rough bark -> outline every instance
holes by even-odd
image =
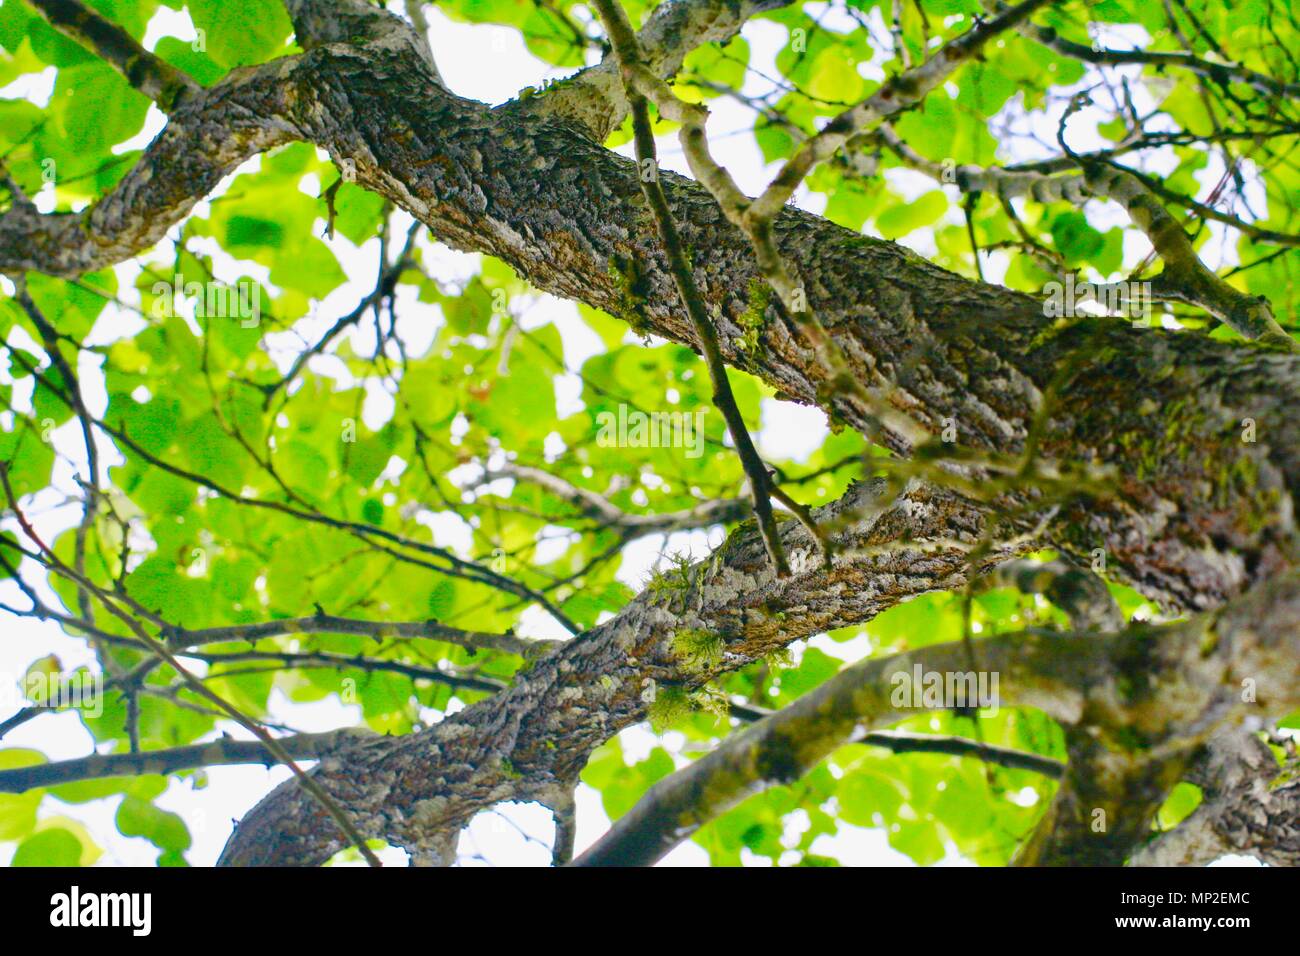
[[[647,57],[647,65],[656,75],[667,78],[676,74],[690,51],[708,42],[725,43],[738,33],[742,26],[757,14],[790,5],[791,0],[677,0],[657,7],[638,36]],[[548,89],[546,95],[529,101],[522,108],[530,112],[567,121],[584,132],[594,142],[603,142],[628,114],[628,103],[615,58],[608,55],[602,63]]]
[[[1151,818],[1188,759],[1212,736],[1250,716],[1285,714],[1300,702],[1300,576],[1290,573],[1258,587],[1222,610],[1159,628],[1136,626],[1118,635],[1003,635],[978,642],[979,666],[1000,674],[999,694],[1002,705],[1038,708],[1069,728],[1071,756],[1064,781],[1043,822],[1022,851],[1019,862],[1054,865],[1119,864],[1148,831]],[[967,649],[959,642],[858,662],[773,716],[732,737],[682,771],[655,784],[641,802],[575,862],[581,865],[650,864],[707,821],[768,785],[793,782],[861,731],[893,724],[915,714],[917,707],[900,707],[892,694],[892,675],[914,669],[947,674],[968,668]],[[1270,691],[1257,702],[1242,699],[1239,678],[1259,673],[1262,666],[1270,670]]]
[[[1192,608],[1212,607],[1291,563],[1295,554],[1294,490],[1300,486],[1300,426],[1288,412],[1300,399],[1300,358],[1271,349],[1087,318],[1058,323],[1031,296],[961,278],[896,245],[851,232],[792,208],[775,225],[781,252],[798,267],[810,304],[845,352],[854,374],[935,435],[950,418],[963,445],[1018,454],[1055,378],[1066,369],[1038,450],[1061,470],[1103,462],[1115,468],[1114,495],[1077,499],[1054,521],[1047,540],[1078,555],[1105,548],[1109,565],[1157,600]],[[637,328],[695,346],[691,324],[682,312],[631,162],[595,144],[571,125],[508,106],[494,110],[443,91],[422,59],[409,44],[378,42],[365,45],[329,44],[236,78],[183,109],[121,186],[82,216],[43,216],[17,207],[0,219],[0,268],[72,275],[117,261],[151,244],[228,170],[248,155],[294,135],[318,143],[356,173],[357,181],[411,211],[452,247],[496,254],[540,288],[621,315]],[[790,399],[823,406],[840,423],[870,431],[869,412],[842,390],[760,283],[747,242],[698,184],[665,173],[665,190],[695,264],[695,279],[717,323],[725,359],[763,378]],[[741,345],[755,319],[762,323],[756,350]],[[1253,421],[1255,442],[1242,441],[1244,419]]]
[[[1300,780],[1293,755],[1285,772],[1264,742],[1244,730],[1212,738],[1198,763],[1192,767],[1187,779],[1203,788],[1202,802],[1185,821],[1140,849],[1129,862],[1137,866],[1194,866],[1207,864],[1227,854],[1247,854],[1273,866],[1300,866]]]
[[[1290,413],[1300,398],[1300,358],[1279,350],[1086,318],[1055,322],[1035,297],[956,277],[899,246],[851,232],[792,208],[775,222],[774,237],[856,377],[932,435],[951,419],[964,446],[1004,456],[1022,455],[1035,434],[1035,474],[1091,488],[1050,511],[1030,482],[978,505],[915,482],[897,502],[881,502],[879,483],[859,485],[820,516],[845,525],[835,536],[850,553],[829,566],[816,557],[808,533],[788,522],[781,532],[796,574],[777,581],[751,528],[738,532],[679,589],[644,594],[612,621],[536,661],[509,690],[417,735],[358,744],[321,762],[314,775],[356,817],[358,829],[406,847],[419,862],[445,862],[459,828],[477,810],[507,797],[560,807],[592,748],[646,715],[648,685],[688,689],[802,636],[859,622],[915,593],[952,586],[1016,549],[1005,545],[979,557],[938,542],[974,543],[985,529],[1011,541],[1017,528],[997,515],[1018,509],[1019,531],[1046,521],[1043,540],[1081,557],[1103,548],[1108,565],[1156,600],[1191,609],[1214,608],[1292,567],[1296,553],[1295,494],[1300,485],[1300,427]],[[443,90],[424,44],[400,20],[355,1],[289,4],[305,54],[233,74],[215,88],[184,97],[165,130],[116,188],[83,214],[43,215],[20,203],[0,217],[0,270],[71,276],[118,262],[149,247],[246,157],[296,138],[322,145],[361,184],[411,212],[450,246],[499,256],[539,288],[609,311],[639,329],[696,347],[631,162],[600,147],[575,116],[525,100],[494,110]],[[875,435],[873,417],[811,349],[803,331],[763,287],[747,239],[728,223],[711,195],[690,180],[663,174],[664,187],[727,361],[765,379],[787,398],[825,408],[836,422]],[[326,815],[290,782],[276,791],[237,827],[222,863],[318,863],[343,845]],[[680,634],[720,635],[725,650],[704,660],[681,651]],[[1260,682],[1294,681],[1295,659],[1258,660]],[[882,438],[900,452],[916,452],[900,434]],[[873,550],[920,540],[935,546]]]
[[[963,584],[971,557],[958,546],[930,550],[925,543],[960,541],[972,547],[986,530],[981,514],[953,497],[918,487],[879,514],[884,482],[858,483],[838,502],[818,511],[819,521],[848,523],[834,539],[843,555],[827,567],[810,536],[796,521],[783,522],[781,531],[794,574],[778,579],[751,522],[739,527],[712,557],[644,592],[615,618],[537,661],[505,691],[416,734],[364,743],[321,764],[313,771],[323,786],[350,809],[360,830],[406,848],[418,860],[433,862],[475,812],[503,799],[535,800],[552,808],[567,798],[591,751],[619,731],[646,718],[651,697],[685,696],[722,672],[739,668],[802,637],[867,619],[910,596]],[[294,782],[279,787],[238,825],[220,860],[221,865],[316,864],[344,846],[343,838]],[[999,548],[981,558],[977,569],[1006,558],[1008,551]]]

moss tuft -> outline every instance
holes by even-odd
[[[699,711],[723,718],[728,712],[728,700],[721,691],[708,686],[693,690],[674,685],[660,685],[656,690],[656,694],[648,709],[647,716],[654,733],[663,733]]]
[[[690,692],[683,687],[659,685],[656,690],[655,696],[649,705],[647,716],[653,730],[657,733],[661,733],[689,715],[692,709]]]
[[[758,352],[760,335],[767,322],[766,312],[772,298],[772,290],[765,281],[756,278],[750,280],[748,306],[739,319],[739,324],[744,332],[737,345],[752,357]]]
[[[691,671],[712,671],[721,665],[727,644],[721,635],[704,629],[684,629],[674,633],[670,641],[670,645],[675,656]]]
[[[660,596],[688,591],[694,586],[695,580],[690,556],[678,553],[668,556],[671,567],[664,569],[654,568],[646,586],[655,596]]]
[[[645,313],[645,306],[648,295],[648,285],[634,258],[614,255],[609,259],[608,274],[616,285],[619,302],[618,313],[637,332],[644,335],[652,331]]]

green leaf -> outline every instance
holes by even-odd
[[[132,136],[140,130],[150,102],[106,64],[98,60],[59,69],[51,100],[51,106],[63,148],[53,155],[108,158],[108,148]],[[58,170],[62,163],[56,163],[56,176],[61,177],[68,174]]]
[[[1059,214],[1053,221],[1051,228],[1053,240],[1058,250],[1069,264],[1077,264],[1103,252],[1105,248],[1105,240],[1101,233],[1089,225],[1083,214],[1075,211],[1070,211]]]
[[[128,837],[145,837],[160,849],[166,851],[183,851],[191,846],[191,837],[183,820],[175,814],[161,809],[151,803],[129,794],[122,801],[116,815],[116,822],[119,832]]]
[[[947,211],[949,204],[947,197],[938,189],[919,196],[915,201],[896,204],[879,215],[876,220],[876,226],[882,237],[888,239],[898,238],[934,222]]]
[[[226,71],[224,67],[205,52],[195,49],[197,41],[186,41],[173,37],[163,37],[153,50],[158,56],[191,77],[202,86],[211,86],[223,77]]]
[[[283,49],[292,29],[284,5],[276,0],[186,0],[196,28],[203,31],[206,51],[217,64],[227,69],[262,62]]]
[[[38,788],[24,793],[12,794],[0,793],[0,841],[11,841],[23,839],[31,833],[36,824],[38,808],[45,792]],[[32,766],[46,762],[45,756],[35,750],[16,748],[0,749],[0,771]]]
[[[358,246],[379,232],[384,201],[382,197],[345,181],[340,187],[335,197],[335,208],[336,214],[334,225],[336,231]]]
[[[1158,818],[1161,828],[1167,830],[1176,826],[1193,813],[1202,801],[1202,792],[1200,788],[1186,782],[1178,782],[1159,811]]]
[[[64,828],[51,828],[30,836],[21,843],[15,852],[10,865],[14,867],[79,867],[82,854],[82,844],[75,834]]]

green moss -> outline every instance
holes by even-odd
[[[1137,753],[1150,749],[1150,744],[1139,731],[1131,727],[1118,727],[1111,731],[1108,735],[1112,744],[1116,745],[1119,749],[1132,753]]]
[[[618,298],[618,313],[637,333],[646,334],[652,331],[645,310],[649,289],[647,283],[634,258],[617,255],[610,256],[608,271],[609,277],[615,281]]]
[[[690,557],[680,553],[669,556],[670,567],[666,569],[653,569],[647,587],[656,597],[689,591],[694,586],[695,578]]]
[[[1203,659],[1209,657],[1214,653],[1218,646],[1219,638],[1216,627],[1211,623],[1202,635],[1199,646],[1200,655]]]
[[[795,666],[793,654],[790,648],[786,646],[770,651],[762,656],[762,662],[771,669],[787,669]],[[784,612],[777,615],[778,620],[784,620]]]
[[[757,524],[755,519],[750,518],[740,522],[732,529],[719,547],[714,550],[708,562],[710,573],[717,573],[734,555],[741,541],[748,536],[754,534],[757,530]]]
[[[728,713],[728,700],[722,692],[710,686],[690,690],[680,685],[661,685],[657,686],[655,698],[649,705],[647,717],[655,733],[662,733],[697,713],[704,712],[721,718]]]
[[[649,705],[647,716],[653,730],[657,733],[661,733],[689,715],[692,709],[690,692],[683,687],[659,685],[656,689],[655,698]]]
[[[524,100],[535,98],[564,87],[574,85],[574,76],[555,79],[544,79],[541,87],[527,86],[518,91],[515,99]]]
[[[756,278],[750,280],[748,306],[739,319],[739,324],[744,332],[737,345],[752,357],[758,352],[760,335],[767,322],[766,312],[773,295],[771,288],[765,281]]]
[[[702,629],[684,629],[674,633],[669,643],[675,656],[691,671],[712,671],[721,665],[726,646],[725,640],[720,634]]]
[[[755,534],[758,529],[757,520],[751,517],[740,521],[728,534],[718,551],[723,552],[733,548],[741,538]]]
[[[1252,347],[1258,350],[1295,354],[1296,350],[1296,341],[1292,336],[1284,332],[1268,332],[1252,340],[1243,340],[1234,344]]]

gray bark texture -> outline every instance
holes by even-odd
[[[672,587],[642,594],[614,619],[541,656],[498,695],[405,738],[362,739],[331,752],[312,771],[366,834],[405,847],[417,863],[449,863],[459,829],[478,811],[503,800],[536,800],[561,812],[592,749],[646,715],[649,687],[691,689],[803,637],[863,621],[923,591],[954,588],[1003,561],[1047,545],[1083,562],[1104,551],[1106,570],[1168,608],[1203,613],[1154,636],[1131,630],[1092,645],[1027,643],[1024,661],[1008,646],[1005,670],[1020,679],[1016,702],[1043,708],[1068,726],[1073,763],[1023,862],[1122,862],[1148,835],[1150,815],[1219,729],[1297,707],[1296,500],[1300,484],[1300,356],[1280,348],[1132,326],[1112,319],[1051,320],[1036,297],[953,275],[899,245],[857,234],[791,207],[773,225],[776,242],[857,380],[933,436],[951,419],[962,447],[982,455],[960,472],[974,483],[1028,461],[1038,481],[991,481],[989,496],[965,495],[920,476],[903,480],[901,495],[879,480],[859,483],[817,514],[839,552],[828,562],[796,521],[780,526],[793,574],[775,576],[751,521]],[[0,271],[76,276],[146,250],[246,157],[296,139],[320,145],[362,185],[413,214],[447,245],[500,257],[538,288],[622,316],[635,328],[696,348],[632,162],[600,146],[599,134],[626,109],[608,66],[546,93],[493,109],[446,90],[423,42],[401,20],[360,3],[289,2],[304,54],[236,72],[215,87],[183,96],[164,131],[114,190],[81,215],[43,215],[21,204],[0,217]],[[727,362],[772,384],[785,398],[824,409],[835,424],[878,436],[872,415],[810,346],[807,333],[764,288],[750,245],[699,183],[664,172],[663,186]],[[1295,859],[1295,828],[1270,829],[1292,791],[1265,792],[1259,755],[1242,743],[1249,761],[1222,777],[1186,842],[1163,839],[1142,854],[1200,862],[1211,847],[1243,847],[1264,828],[1276,860]],[[346,843],[324,811],[292,781],[274,791],[240,823],[221,857],[222,865],[317,865]],[[777,759],[777,769],[805,769],[853,729],[890,722],[872,700],[844,690],[834,728]],[[686,630],[720,635],[724,650],[705,661],[684,658],[673,638]],[[751,12],[778,3],[749,3],[696,34],[729,36]],[[1123,823],[1090,843],[1087,817],[1096,806],[1113,807]],[[657,69],[676,70],[679,55],[654,49],[674,35],[662,22],[650,45]],[[934,450],[887,431],[878,440],[922,461]],[[1258,704],[1247,706],[1234,697],[1244,676],[1259,682]],[[1249,792],[1252,802],[1223,809],[1218,794]],[[1119,727],[1137,728],[1142,744],[1116,742]],[[769,719],[748,732],[757,740],[780,731]],[[789,774],[751,774],[751,787]],[[757,322],[758,348],[741,344]]]

